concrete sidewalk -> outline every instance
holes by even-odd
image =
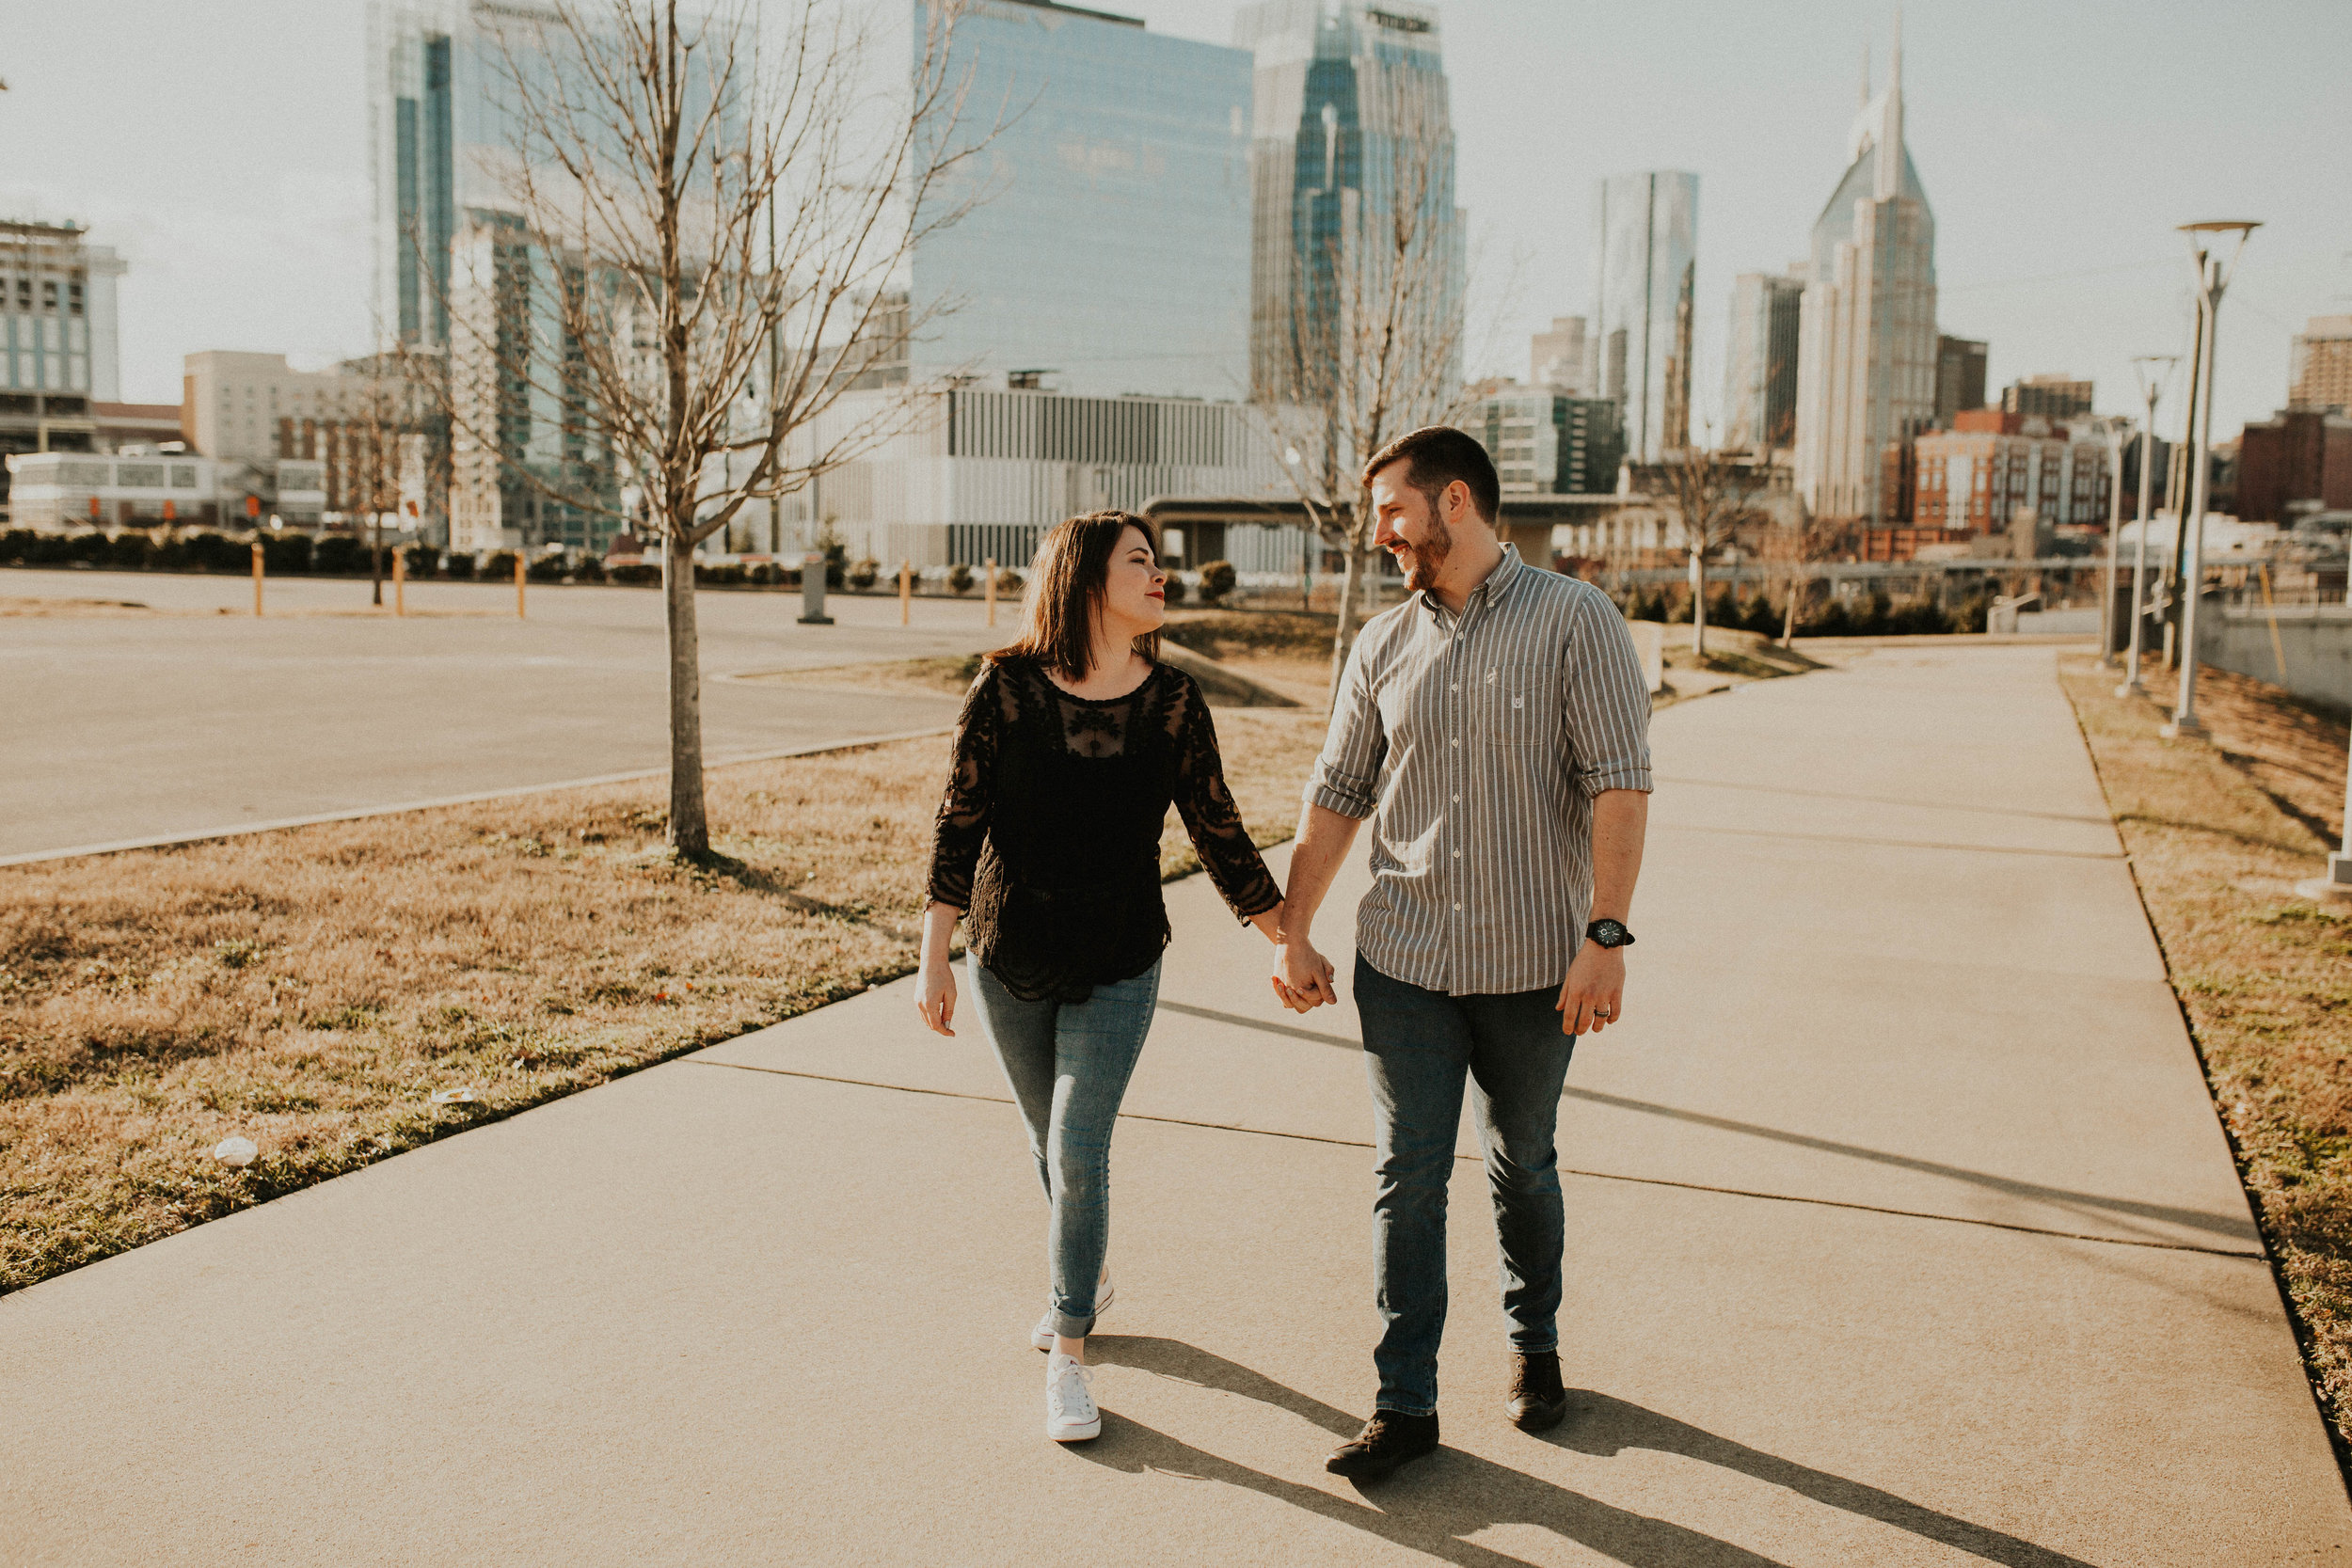
[[[1118,1146],[1113,1254],[1120,1298],[1097,1338],[1104,1437],[1065,1451],[1040,1435],[1041,1360],[1025,1342],[1041,1293],[1041,1210],[1000,1078],[977,1038],[921,1035],[902,983],[0,1299],[0,1557],[10,1562],[446,1561],[1306,1562],[2252,1564],[2323,1558],[2352,1544],[2352,1514],[2162,968],[2046,648],[1878,651],[1853,666],[1672,707],[1654,726],[1661,775],[1625,1024],[1580,1050],[1562,1122],[1572,1252],[1563,1352],[1579,1408],[1547,1439],[1507,1427],[1492,1244],[1478,1165],[1460,1163],[1440,1456],[1361,1492],[1319,1468],[1369,1402],[1370,1119],[1351,1008],[1287,1016],[1265,1001],[1263,942],[1234,926],[1199,878],[1170,889],[1178,942]],[[1317,933],[1341,962],[1358,870]]]

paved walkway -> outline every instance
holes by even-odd
[[[1178,934],[1162,1011],[1120,1130],[1113,1254],[1120,1297],[1098,1337],[1104,1437],[1064,1451],[1040,1436],[1041,1358],[1025,1344],[1041,1290],[1041,1212],[1001,1083],[977,1038],[919,1035],[901,984],[0,1299],[0,1508],[8,1561],[1214,1563],[2248,1564],[2328,1560],[2352,1543],[2352,1516],[2181,1022],[2046,648],[1875,652],[1852,667],[1675,706],[1655,724],[1661,773],[1627,1022],[1579,1053],[1563,1117],[1572,1263],[1564,1329],[1576,1413],[1546,1439],[1507,1427],[1492,1247],[1477,1165],[1460,1164],[1442,1455],[1361,1492],[1319,1468],[1370,1395],[1368,1112],[1350,1010],[1279,1015],[1263,999],[1262,951],[1197,878],[1171,890]]]
[[[666,767],[666,649],[660,595],[651,589],[531,584],[528,620],[516,620],[512,584],[411,583],[408,620],[369,616],[366,580],[276,578],[267,587],[268,617],[252,618],[250,579],[226,576],[0,570],[0,597],[133,599],[171,614],[118,618],[0,617],[0,705],[8,734],[0,752],[0,859],[175,833],[191,833]],[[733,673],[979,651],[1006,640],[1018,612],[1006,605],[993,632],[978,602],[919,600],[907,628],[893,599],[834,595],[835,626],[799,626],[797,594],[707,592],[700,595],[706,742],[713,760],[924,730],[953,722],[954,698],[727,680]]]

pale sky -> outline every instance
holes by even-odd
[[[2185,348],[2190,269],[2176,224],[2213,217],[2263,219],[2222,310],[2217,435],[2284,402],[2289,338],[2310,315],[2352,313],[2352,9],[2344,0],[2246,0],[2228,8],[2182,0],[1914,0],[1903,17],[1908,142],[1935,214],[1942,329],[1991,341],[1989,389],[2040,371],[2093,376],[2102,411],[2137,408],[2129,356]],[[367,351],[371,335],[364,0],[0,0],[0,214],[81,221],[130,260],[120,299],[125,398],[177,403],[183,355],[215,348],[282,352],[310,364]],[[1796,259],[1841,171],[1865,42],[1883,85],[1892,8],[1848,1],[1444,0],[1441,12],[1458,147],[1457,182],[1480,258],[1471,308],[1472,371],[1526,375],[1526,335],[1555,314],[1586,314],[1591,187],[1601,175],[1673,166],[1699,173],[1696,410],[1718,419],[1731,279]],[[1093,0],[1177,35],[1230,42],[1232,0]],[[2178,429],[2178,380],[2158,428]]]

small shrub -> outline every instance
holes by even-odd
[[[73,535],[67,541],[66,561],[95,565],[103,562],[108,552],[109,542],[103,533],[92,532]]]
[[[486,581],[510,582],[515,575],[518,556],[516,551],[499,550],[491,553],[478,568],[479,573]]]
[[[475,577],[477,562],[475,556],[469,553],[452,551],[445,558],[442,569],[447,577],[453,580],[465,580]]]
[[[608,564],[607,575],[612,583],[629,585],[645,585],[658,584],[662,577],[659,564],[644,562],[642,558],[622,558]]]
[[[421,542],[406,546],[405,569],[407,578],[424,579],[435,576],[439,564],[439,550],[435,546]]]
[[[848,569],[848,581],[850,586],[861,591],[870,589],[875,585],[879,573],[879,562],[869,558],[860,560]]]
[[[1200,597],[1205,605],[1217,603],[1234,589],[1237,578],[1235,569],[1229,561],[1218,560],[1202,563],[1198,575]]]
[[[703,586],[739,586],[746,581],[746,569],[739,563],[707,564],[698,561],[695,566],[696,584]]]
[[[215,531],[200,531],[184,537],[183,543],[186,565],[199,571],[228,571],[249,565],[249,553],[244,545],[231,541]]]
[[[1165,602],[1170,606],[1182,604],[1187,595],[1188,589],[1185,581],[1181,576],[1170,574],[1164,584]]]
[[[960,595],[967,594],[974,584],[975,576],[970,566],[962,562],[956,562],[950,566],[946,578],[947,585],[953,593]]]
[[[544,582],[559,582],[567,575],[567,563],[564,554],[551,552],[543,555],[529,563],[525,573],[530,580]]]
[[[106,563],[118,567],[138,569],[149,565],[152,550],[152,541],[146,532],[135,531],[126,531],[116,535],[109,545]]]
[[[23,562],[28,559],[39,537],[32,530],[11,529],[0,534],[0,563]]]
[[[1744,630],[1769,637],[1777,637],[1783,628],[1785,600],[1776,601],[1771,594],[1760,592],[1750,596],[1744,603],[1738,625]]]
[[[276,531],[263,533],[263,555],[265,571],[271,575],[305,574],[310,571],[315,546],[313,539],[306,533],[288,531]]]
[[[583,557],[572,569],[573,580],[581,583],[602,583],[606,578],[606,571],[602,560],[593,555]]]
[[[324,574],[344,574],[367,571],[366,549],[360,541],[348,535],[329,535],[319,540],[312,552],[311,570]]]
[[[1015,596],[1021,594],[1025,585],[1025,579],[1019,572],[1008,569],[998,572],[998,591],[1001,595]]]
[[[1725,583],[1718,591],[1708,605],[1707,618],[1709,625],[1725,627],[1736,627],[1741,623],[1740,609],[1733,584]]]

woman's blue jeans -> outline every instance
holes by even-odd
[[[1448,1307],[1446,1227],[1448,1188],[1467,1087],[1484,1156],[1500,1243],[1502,1300],[1512,1351],[1532,1355],[1557,1350],[1557,1313],[1563,1295],[1564,1209],[1554,1140],[1558,1108],[1575,1039],[1563,1032],[1556,986],[1519,993],[1457,996],[1422,989],[1383,974],[1359,956],[1353,984],[1378,1124],[1375,1292],[1384,1330],[1375,1352],[1379,1408],[1406,1414],[1434,1414],[1438,1396],[1438,1354]]]
[[[1050,1206],[1049,1256],[1053,1330],[1065,1338],[1084,1338],[1094,1325],[1097,1289],[1107,1252],[1109,1147],[1120,1104],[1155,1012],[1160,964],[1131,979],[1096,986],[1086,1002],[1029,1001],[1012,996],[984,966],[967,958],[966,968],[981,1027],[994,1048],[1026,1128],[1028,1143]]]

